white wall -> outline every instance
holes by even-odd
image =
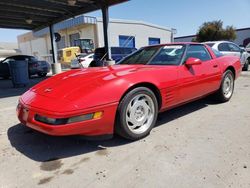
[[[19,43],[19,47],[21,51],[21,53],[25,55],[29,55],[36,56],[37,58],[42,60],[44,55],[45,55],[49,52],[47,52],[46,42],[45,38],[38,38],[30,41]]]
[[[131,23],[110,21],[109,27],[110,37],[110,45],[113,46],[119,46],[119,35],[134,36],[135,38],[135,47],[138,48],[149,45],[148,44],[148,38],[151,37],[156,38],[160,38],[161,43],[166,43],[171,42],[171,32],[167,30],[148,25],[137,23]],[[99,42],[99,47],[100,47],[104,46],[103,31],[103,27],[102,22],[98,21],[97,23]]]
[[[47,54],[46,42],[45,38],[38,38],[36,39],[31,41],[32,49],[32,55],[36,56],[39,59],[43,58],[41,57]]]
[[[31,41],[26,41],[28,42],[23,42],[19,43],[19,47],[22,54],[29,55],[33,54],[32,53],[31,46]]]

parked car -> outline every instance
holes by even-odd
[[[224,41],[212,41],[210,42],[205,42],[205,44],[206,44],[222,53],[224,55],[232,55],[240,57],[241,62],[243,71],[247,71],[249,67],[250,59],[250,55],[246,50],[241,48],[236,44],[232,42]]]
[[[71,69],[80,68],[81,66],[85,68],[89,67],[90,63],[94,60],[93,59],[94,54],[92,53],[88,54],[81,54],[77,55],[77,57],[71,61]]]
[[[248,53],[250,53],[250,43],[245,47],[247,48],[245,48]]]
[[[116,63],[128,55],[132,53],[137,50],[136,48],[124,47],[111,47],[111,56],[112,58]],[[98,66],[103,66],[104,61],[106,57],[105,50],[105,48],[103,47],[99,48],[97,48],[95,49],[93,63],[92,61],[90,65],[91,67]]]
[[[50,70],[50,65],[48,62],[44,61],[38,61],[34,56],[22,55],[15,55],[17,56],[12,56],[8,57],[0,62],[0,76],[5,78],[9,78],[10,76],[9,65],[8,65],[10,61],[28,61],[28,68],[29,76],[36,75],[37,75],[41,77],[45,77]]]
[[[216,57],[211,48],[203,44],[195,43],[174,43],[161,45],[145,47],[128,56],[115,65],[103,67],[96,67],[85,69],[77,69],[68,71],[48,79],[38,84],[22,95],[17,108],[17,115],[22,124],[41,132],[51,135],[111,136],[114,132],[128,139],[135,140],[140,139],[148,135],[155,124],[158,113],[208,95],[213,94],[215,99],[221,102],[229,101],[233,94],[235,80],[240,75],[241,69],[240,59],[235,56],[226,56]],[[169,50],[180,49],[176,55],[168,55]]]

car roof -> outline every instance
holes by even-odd
[[[196,45],[200,45],[204,43],[192,42],[171,42],[173,43],[168,43],[160,44],[145,46],[146,47],[155,47],[160,46],[158,47],[169,45],[189,45],[191,44]]]
[[[110,47],[110,48],[115,49],[137,49],[134,47],[112,47],[114,46]],[[98,49],[104,49],[106,47],[97,47],[99,48],[95,48]]]
[[[217,43],[215,44],[224,43],[234,43],[230,41],[207,41],[202,43],[205,43],[203,44],[210,43]]]

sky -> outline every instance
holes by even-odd
[[[177,29],[177,33],[175,37],[195,34],[202,23],[209,21],[222,20],[225,26],[227,25],[231,25],[238,29],[241,28],[250,27],[250,0],[131,0],[131,1],[114,6],[110,7],[110,18],[135,20],[147,22],[155,24],[169,28],[173,28]],[[16,42],[16,36],[28,31],[20,30],[0,29],[0,42]],[[101,17],[101,11],[96,11],[86,15]]]

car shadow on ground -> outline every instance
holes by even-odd
[[[50,77],[51,76],[43,77],[39,77],[33,76],[35,77],[30,78],[30,80],[29,84],[25,87],[14,88],[12,82],[12,80],[8,79],[1,79],[0,77],[0,99],[3,98],[9,97],[18,96],[22,94],[28,90],[29,88],[46,79]]]
[[[115,135],[112,139],[106,140],[101,140],[89,141],[85,139],[78,136],[52,136],[41,133],[31,129],[21,124],[18,124],[8,129],[8,138],[11,144],[15,149],[34,161],[44,162],[80,155],[96,151],[103,150],[110,147],[113,147],[130,143],[129,141]]]
[[[64,137],[60,137],[50,136],[33,130],[20,124],[18,124],[8,129],[8,138],[11,144],[15,149],[34,161],[44,162],[80,155],[105,149],[105,148],[114,147],[127,144],[131,144],[132,142],[122,138],[118,136],[114,136],[113,139],[108,140],[92,141],[88,141],[83,139],[79,139],[79,137],[70,136]],[[157,125],[158,126],[165,124],[178,118],[189,114],[195,111],[199,110],[215,103],[207,99],[203,99],[198,101],[191,103],[185,105],[160,114],[158,118]]]
[[[214,96],[208,96],[208,97],[183,105],[172,109],[165,112],[159,113],[156,125],[154,126],[159,126],[184,116],[196,111],[197,111],[210,105],[214,105],[218,104],[218,101],[214,100],[213,97]]]

